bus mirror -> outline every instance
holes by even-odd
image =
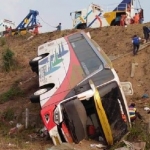
[[[131,82],[121,82],[121,85],[123,90],[126,96],[127,95],[133,95],[133,90]]]

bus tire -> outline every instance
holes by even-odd
[[[44,54],[39,56],[38,56],[29,61],[29,64],[32,68],[37,67],[38,67],[38,61],[42,59],[48,55],[49,54]]]
[[[31,95],[29,99],[30,99],[31,103],[39,103],[40,101],[40,95],[41,95],[49,91],[51,89],[47,88],[42,88],[44,89],[40,89],[36,91],[33,95]]]
[[[40,95],[41,95],[49,91],[53,88],[54,88],[55,84],[53,83],[49,83],[51,84],[47,84],[40,87],[40,89],[35,92],[34,93],[34,94],[30,96],[30,101],[33,103],[39,103],[40,101]]]

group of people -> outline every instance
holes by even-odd
[[[34,35],[38,35],[39,33],[39,32],[38,28],[42,26],[39,24],[38,26],[38,24],[34,27],[33,31],[30,32]],[[59,25],[54,28],[57,28],[57,31],[61,31],[61,23],[59,23]]]
[[[138,111],[137,111],[135,103],[132,103],[130,104],[128,110],[129,108],[129,113],[131,122],[133,122],[137,119],[136,118],[142,119],[142,117]],[[140,42],[141,38],[136,35],[134,35],[132,39],[133,47],[133,55],[137,55],[140,45]],[[149,38],[150,31],[150,27],[144,26],[143,27],[143,32],[145,41],[148,42]]]
[[[37,25],[33,28],[35,29],[31,32],[36,35],[40,33],[39,32],[38,28],[42,26],[39,25]],[[58,26],[54,27],[58,30],[56,31],[61,31],[61,23],[59,23]]]
[[[130,18],[128,13],[124,14],[122,14],[119,18],[119,16],[116,18],[118,22],[119,19],[120,23],[120,26],[124,26],[130,24],[140,24],[138,23],[142,24],[143,22],[143,16],[142,18],[140,11],[139,13],[135,13],[135,16],[132,18]]]
[[[39,32],[38,28],[42,26],[40,24],[36,24],[38,25],[35,25],[34,29],[32,31],[28,31],[34,35],[38,35],[39,33]],[[12,27],[10,26],[9,28],[6,24],[5,28],[5,32],[6,30],[5,36],[8,36],[12,34]],[[61,23],[59,23],[59,25],[54,28],[57,28],[57,31],[61,31]]]
[[[138,51],[140,47],[140,44],[141,38],[136,35],[134,35],[132,39],[133,47],[133,55],[137,55]],[[148,42],[149,41],[150,27],[144,26],[143,27],[143,32],[145,41]]]
[[[127,5],[127,9],[125,10],[126,14],[122,14],[121,16],[117,16],[116,19],[117,23],[119,20],[120,24],[118,25],[123,26],[130,24],[136,24],[141,23],[142,25],[143,21],[143,9],[141,8],[139,12],[134,14],[136,15],[132,18],[130,17],[131,9],[131,3],[128,3]]]

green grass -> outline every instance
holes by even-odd
[[[146,146],[145,150],[150,150],[150,134],[148,132],[148,125],[146,123],[139,121],[141,120],[136,120],[136,121],[133,125],[131,129],[129,131],[130,133],[126,136],[125,136],[124,140],[128,141],[132,143],[133,142],[137,142],[139,141],[146,142]],[[125,142],[120,142],[118,143],[117,143],[113,146],[112,146],[110,150],[114,150],[114,149],[126,146],[124,143]]]
[[[3,117],[4,120],[8,121],[12,121],[14,118],[15,110],[12,108],[8,108],[2,112],[1,117]]]
[[[21,97],[25,94],[24,93],[20,88],[16,86],[12,86],[8,91],[1,94],[0,97],[1,97],[0,100],[0,104],[4,103],[16,97]]]
[[[15,67],[14,53],[13,51],[8,48],[7,48],[3,51],[2,56],[2,60],[3,70],[7,72],[9,72],[11,69],[11,67],[12,69],[14,65]]]

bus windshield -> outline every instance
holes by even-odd
[[[75,12],[75,19],[76,19],[81,16],[81,11],[77,12]]]
[[[127,116],[126,109],[123,97],[118,85],[117,86],[117,82],[114,81],[98,88],[99,94],[100,92],[100,98],[101,96],[103,106],[111,127],[111,129],[113,132],[114,141],[116,141],[120,139],[127,131],[127,126],[126,122],[122,119],[120,111],[122,109],[126,116]],[[120,106],[118,102],[118,101],[120,101]]]
[[[88,75],[99,69],[103,69],[103,62],[101,60],[93,50],[92,48],[84,37],[80,34],[77,34],[73,35],[69,37],[69,41],[71,44],[78,59],[86,75]]]

